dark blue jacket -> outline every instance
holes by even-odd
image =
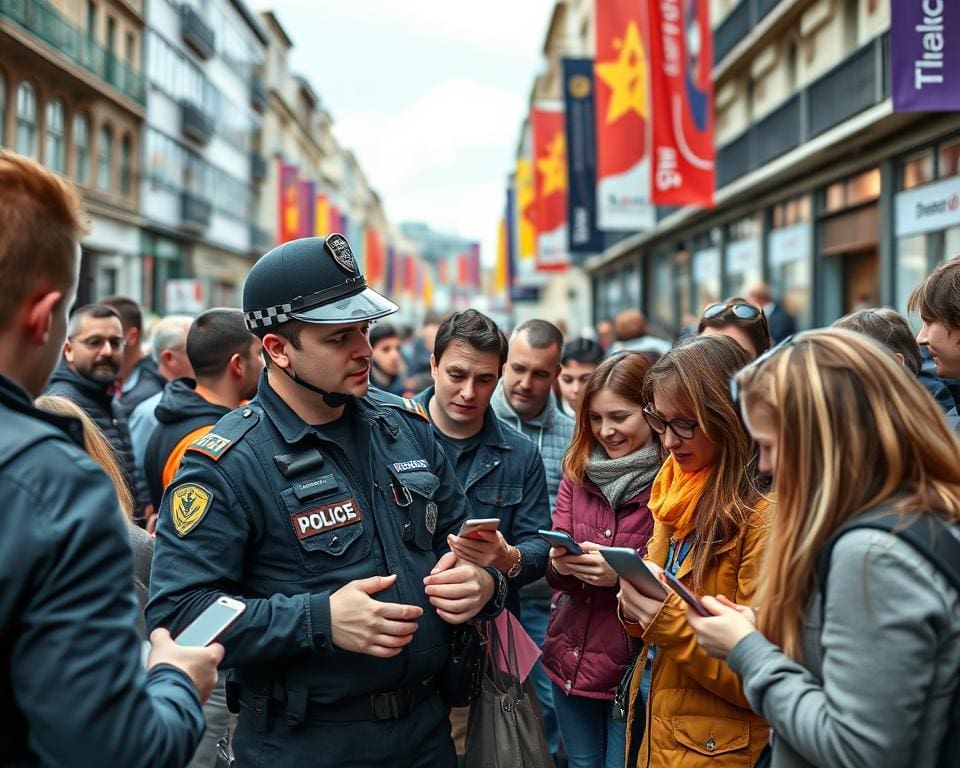
[[[83,451],[81,423],[35,410],[26,392],[0,375],[0,577],[0,765],[139,766],[184,766],[196,748],[205,725],[195,687],[179,669],[161,664],[144,676],[137,632],[138,608],[133,589],[131,545],[111,481]]]
[[[223,666],[236,668],[239,681],[251,689],[264,683],[285,685],[288,691],[323,706],[417,684],[436,674],[447,661],[451,630],[429,603],[422,582],[447,549],[446,535],[457,531],[469,511],[450,464],[434,440],[428,422],[408,401],[376,390],[345,408],[356,441],[350,454],[302,421],[271,387],[264,374],[256,399],[223,417],[210,433],[189,446],[173,483],[165,491],[160,511],[147,620],[149,627],[168,626],[175,634],[223,593],[245,600],[248,609],[223,638],[226,654]],[[424,612],[412,641],[397,657],[385,659],[345,651],[333,646],[329,595],[352,580],[397,573],[395,585],[375,595],[376,600],[422,606]],[[351,456],[368,454],[366,467],[351,462]]]
[[[485,413],[480,442],[457,478],[469,501],[473,518],[497,518],[501,520],[500,530],[507,542],[519,548],[523,554],[523,567],[519,575],[509,582],[507,607],[519,616],[519,588],[544,576],[547,565],[549,546],[538,534],[538,530],[551,528],[551,515],[543,462],[534,442],[497,418],[489,405]],[[435,387],[429,387],[414,398],[427,411]]]

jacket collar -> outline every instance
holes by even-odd
[[[554,393],[550,391],[545,405],[541,413],[534,417],[527,419],[522,419],[511,406],[505,394],[502,377],[491,400],[491,404],[497,416],[511,424],[516,423],[517,429],[522,431],[520,425],[525,425],[548,432],[552,429],[561,415]]]
[[[491,403],[485,410],[483,424],[479,433],[482,444],[508,451],[511,447],[504,434],[499,420]],[[429,404],[435,393],[435,386],[431,385],[413,398],[424,407],[429,415]],[[438,427],[431,421],[433,428],[439,432]]]
[[[113,400],[113,385],[104,385],[90,380],[79,374],[66,362],[65,358],[62,358],[54,372],[51,381],[63,381],[74,387],[84,395],[95,401],[103,404],[108,410]]]
[[[15,382],[7,377],[0,374],[0,404],[31,418],[37,419],[64,433],[66,437],[80,448],[84,450],[83,427],[79,420],[46,412],[36,408],[27,392]]]

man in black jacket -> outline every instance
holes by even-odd
[[[153,511],[145,481],[142,474],[134,463],[127,424],[114,398],[115,385],[122,361],[125,342],[121,321],[116,311],[107,306],[94,304],[77,308],[71,316],[63,360],[54,373],[45,393],[65,397],[80,405],[97,424],[110,441],[126,474],[128,484],[135,499],[137,519],[142,525]]]
[[[142,669],[129,539],[111,480],[83,451],[82,428],[76,420],[43,413],[33,407],[59,357],[66,329],[66,310],[74,298],[84,217],[76,191],[36,163],[10,153],[0,153],[0,313],[0,522],[0,765],[153,766],[172,768],[186,764],[204,728],[200,704],[210,693],[223,647],[189,648],[176,645],[164,630],[154,631],[147,674]]]

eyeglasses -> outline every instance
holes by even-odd
[[[783,350],[794,344],[794,336],[791,335],[786,337],[773,347],[761,355],[755,360],[745,366],[732,377],[730,383],[730,393],[732,402],[738,410],[740,407],[740,396],[741,394],[739,380],[742,374],[761,365]]]
[[[111,337],[91,336],[84,339],[76,339],[75,342],[80,344],[90,351],[99,351],[105,344],[109,344],[112,350],[121,350],[125,348],[126,343],[123,337]]]
[[[750,304],[744,303],[717,303],[707,307],[704,311],[702,317],[704,319],[711,319],[723,314],[728,310],[736,317],[743,320],[752,320],[757,318],[762,315],[762,311],[758,308]]]
[[[685,419],[675,419],[668,421],[664,419],[647,406],[642,411],[644,417],[647,423],[653,431],[660,435],[665,434],[668,428],[672,429],[675,435],[679,438],[684,440],[693,438],[695,431],[698,426],[698,422]]]

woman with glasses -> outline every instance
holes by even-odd
[[[956,571],[960,558],[950,553],[960,545],[960,443],[947,427],[935,402],[887,350],[860,334],[836,329],[801,333],[738,375],[734,382],[748,428],[760,446],[760,469],[773,474],[777,505],[770,536],[770,547],[756,598],[702,601],[714,618],[688,617],[703,648],[740,673],[749,703],[769,721],[774,732],[770,765],[779,768],[874,766],[924,768],[958,765],[957,690],[960,677],[960,592],[947,573],[908,541],[911,530],[926,531]],[[840,529],[883,513],[893,529]],[[953,712],[952,746],[943,742]]]
[[[667,570],[694,593],[737,595],[737,602],[751,604],[757,585],[757,573],[766,543],[767,509],[755,483],[756,451],[729,396],[729,379],[750,360],[746,352],[733,340],[720,335],[697,338],[665,354],[651,369],[644,384],[645,418],[668,455],[653,484],[649,504],[655,526],[645,555],[653,570]],[[712,766],[753,766],[768,741],[765,721],[751,711],[737,675],[699,647],[682,600],[669,589],[665,600],[650,599],[621,578],[619,604],[626,631],[644,642],[631,683],[628,701],[628,766]]]
[[[699,335],[724,335],[734,340],[749,354],[751,360],[757,358],[769,349],[771,341],[767,321],[762,310],[737,296],[724,302],[711,305],[705,309],[699,323],[698,330]]]
[[[633,656],[632,645],[617,617],[617,576],[599,553],[599,546],[621,546],[644,552],[653,524],[647,505],[651,483],[661,464],[658,451],[642,413],[641,387],[651,364],[644,354],[627,352],[601,362],[589,377],[580,397],[575,435],[564,461],[564,475],[559,487],[552,527],[571,536],[584,551],[584,555],[568,555],[565,550],[553,547],[546,579],[558,592],[544,644],[543,666],[554,685],[553,697],[559,725],[571,768],[622,768],[624,764],[625,735],[623,719],[615,716],[615,695]]]

